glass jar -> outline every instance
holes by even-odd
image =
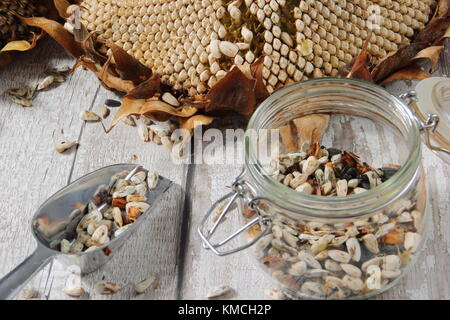
[[[226,255],[251,247],[257,262],[291,297],[330,299],[365,298],[378,294],[392,287],[418,258],[425,239],[428,210],[424,171],[421,165],[421,132],[430,133],[436,128],[437,116],[430,116],[424,124],[405,103],[378,86],[357,80],[324,78],[293,84],[277,91],[261,104],[249,121],[244,142],[245,163],[243,173],[232,183],[232,190],[211,207],[198,229],[205,248],[212,250],[216,255]],[[270,140],[265,136],[253,133],[266,129],[277,129],[297,119],[312,114],[330,115],[329,124],[321,140],[321,145],[351,151],[376,169],[392,163],[400,168],[389,179],[365,192],[340,197],[309,195],[290,188],[282,183],[287,165],[274,166],[259,154],[260,145],[270,145],[271,150],[279,150],[283,155],[286,151],[281,139]],[[235,200],[239,202],[237,207],[244,225],[221,241],[214,242],[219,226],[233,209]],[[245,244],[237,247],[236,240],[241,233],[250,237]],[[403,96],[414,101],[415,94],[409,93]],[[292,153],[290,157],[306,157],[300,153]],[[319,153],[328,153],[322,148]]]

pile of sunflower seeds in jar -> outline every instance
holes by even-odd
[[[326,196],[344,196],[364,192],[375,187],[393,176],[399,169],[398,165],[391,164],[386,167],[378,169],[374,169],[364,162],[354,153],[333,148],[328,148],[322,147],[318,148],[312,147],[308,141],[302,144],[300,152],[284,154],[279,157],[277,165],[278,170],[272,176],[285,185],[302,193]]]
[[[421,245],[423,212],[419,204],[419,197],[416,189],[384,209],[366,217],[340,223],[333,221],[329,223],[309,220],[294,220],[282,214],[275,214],[270,232],[256,243],[254,250],[259,260],[270,274],[285,288],[299,296],[326,299],[340,299],[366,296],[381,290],[401,275]],[[380,169],[373,169],[352,153],[331,148],[322,148],[311,151],[309,144],[304,144],[300,152],[280,156],[279,170],[273,177],[291,188],[303,193],[325,196],[344,196],[362,192],[375,187],[388,179],[398,170],[398,166],[392,166]],[[254,213],[243,212],[247,217]]]
[[[147,200],[147,192],[157,187],[159,175],[154,171],[137,171],[130,179],[125,179],[130,172],[124,171],[114,175],[111,179],[110,187],[105,185],[100,186],[93,196],[93,200],[88,203],[86,207],[76,209],[71,213],[72,220],[77,223],[71,238],[68,237],[49,245],[55,249],[59,246],[60,251],[64,253],[74,253],[93,250],[108,243],[113,239],[119,236],[133,224],[150,206]],[[104,202],[108,204],[107,208],[101,209]]]

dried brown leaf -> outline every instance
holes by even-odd
[[[112,74],[112,73],[109,67],[110,63],[109,58],[106,63],[98,70],[97,65],[95,63],[81,59],[80,61],[83,67],[87,68],[93,72],[99,79],[105,87],[111,90],[115,90],[126,93],[131,92],[135,88],[134,84],[130,81],[122,79]]]
[[[270,94],[264,84],[262,75],[262,71],[264,66],[263,64],[264,60],[264,56],[262,56],[256,60],[250,67],[250,70],[252,78],[255,79],[255,97],[257,101],[261,101],[266,99],[266,98],[270,96]]]
[[[429,77],[429,75],[422,71],[422,69],[418,66],[414,65],[405,68],[396,72],[392,74],[381,82],[380,85],[384,85],[391,82],[398,80],[422,80]]]
[[[425,61],[429,61],[431,66],[431,71],[432,73],[435,69],[439,61],[440,54],[442,50],[445,47],[441,46],[432,46],[421,50],[413,59],[412,57],[412,61],[420,62]]]
[[[371,71],[371,75],[374,81],[378,82],[382,80],[394,72],[401,69],[405,67],[411,63],[411,59],[419,52],[427,47],[429,45],[425,42],[418,42],[405,45],[401,47],[395,52],[388,55],[376,65],[374,69]]]
[[[55,21],[45,18],[39,17],[35,17],[27,18],[21,17],[20,19],[26,23],[27,25],[40,28],[50,35],[54,39],[62,46],[71,54],[75,57],[80,58],[84,53],[84,52],[79,44],[75,41],[73,37],[62,25]]]
[[[437,6],[433,16],[431,20],[427,24],[414,38],[414,42],[427,42],[431,44],[436,44],[442,37],[450,26],[450,0],[440,0]]]
[[[183,107],[175,108],[164,102],[157,100],[134,99],[130,98],[124,98],[122,104],[122,105],[116,114],[112,122],[112,127],[116,125],[120,120],[128,116],[133,115],[152,115],[154,116],[160,114],[167,115],[171,115],[179,117],[187,118],[193,116],[198,110],[197,108],[184,106]]]
[[[256,104],[255,89],[254,91],[256,81],[247,77],[239,68],[235,67],[223,78],[213,86],[207,95],[207,99],[211,102],[206,107],[205,111],[209,113],[217,111],[229,110],[233,110],[247,117],[249,117],[254,111]]]
[[[150,78],[152,74],[152,70],[147,67],[134,58],[130,55],[124,50],[118,46],[114,44],[108,44],[108,46],[111,50],[114,58],[114,62],[116,69],[120,76],[124,80],[128,80],[132,81],[136,86],[143,82]]]
[[[279,128],[280,132],[281,140],[285,147],[286,147],[286,151],[289,153],[297,152],[299,149],[298,144],[296,139],[294,139],[294,134],[292,130],[290,123]]]
[[[157,93],[161,92],[161,83],[160,78],[158,75],[154,75],[148,79],[140,84],[127,94],[126,97],[136,99],[147,99],[152,97]]]
[[[47,34],[43,31],[40,31],[42,32],[38,35],[33,34],[33,38],[28,41],[26,40],[22,40],[12,41],[6,44],[0,51],[0,52],[17,51],[27,51],[33,49],[37,44],[37,42]]]
[[[440,18],[435,20],[430,21],[422,30],[421,29],[415,38],[413,42],[426,42],[430,44],[437,44],[450,26],[450,18]]]
[[[297,130],[297,134],[299,138],[299,145],[303,145],[303,142],[308,141],[312,144],[320,142],[322,136],[328,127],[330,116],[325,114],[311,114],[313,115],[304,116],[293,120]]]
[[[64,0],[54,0],[54,5],[58,13],[61,18],[67,18],[68,16],[67,12],[67,8],[71,5],[68,1]]]
[[[370,82],[374,82],[373,81],[369,68],[370,56],[368,50],[368,44],[371,37],[370,33],[364,43],[363,47],[359,54],[346,66],[344,70],[349,70],[346,76],[347,78],[351,78],[363,80]]]
[[[208,116],[204,115],[195,115],[189,118],[178,118],[178,120],[180,124],[180,129],[183,129],[191,131],[195,129],[197,127],[201,125],[202,126],[206,126],[210,124],[214,121],[215,118],[213,117]]]
[[[450,28],[449,26],[444,34],[438,42],[437,44],[444,44],[444,42],[445,40],[450,38]]]

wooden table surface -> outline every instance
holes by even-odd
[[[114,94],[104,89],[90,72],[78,70],[66,82],[51,90],[39,93],[32,108],[23,108],[11,102],[6,95],[0,95],[0,243],[0,278],[35,250],[35,243],[29,227],[32,216],[40,204],[56,191],[75,179],[103,166],[128,161],[132,155],[138,156],[135,162],[155,170],[177,183],[157,206],[145,227],[140,229],[111,261],[97,271],[82,278],[83,286],[88,293],[82,298],[97,299],[203,299],[210,289],[221,284],[229,284],[233,289],[231,299],[267,299],[263,290],[276,288],[269,278],[258,268],[246,251],[225,257],[217,257],[202,248],[196,228],[204,213],[215,200],[227,191],[226,187],[240,171],[240,165],[173,165],[165,148],[141,141],[135,128],[120,123],[108,136],[98,124],[86,124],[79,119],[80,111],[87,109],[98,111],[106,98],[115,98]],[[398,285],[378,298],[383,299],[450,299],[450,208],[449,193],[450,169],[435,155],[424,148],[423,163],[427,174],[430,205],[432,212],[428,238],[422,258],[402,280]],[[42,73],[51,66],[66,64],[72,65],[74,61],[51,40],[44,40],[38,49],[21,55],[13,64],[0,71],[0,93],[9,88],[34,83],[40,79]],[[48,299],[69,299],[62,291],[69,273],[57,262],[51,262],[31,280],[30,285],[39,290],[40,297]],[[124,286],[124,290],[114,296],[100,296],[93,291],[93,284],[102,279],[118,283]],[[160,280],[159,288],[140,296],[133,295],[133,284],[150,275],[157,275]],[[78,140],[80,147],[64,155],[54,152],[55,145],[66,140]],[[394,93],[398,94],[412,88],[415,83],[397,83],[389,88]],[[449,55],[447,54],[437,73],[444,74],[449,72]]]

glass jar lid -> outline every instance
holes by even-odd
[[[442,159],[450,164],[450,79],[442,77],[434,77],[422,80],[417,84],[415,92],[410,93],[409,97],[414,98],[410,105],[414,110],[417,116],[422,122],[423,129],[426,130],[425,135],[425,142],[430,149],[434,152]]]

